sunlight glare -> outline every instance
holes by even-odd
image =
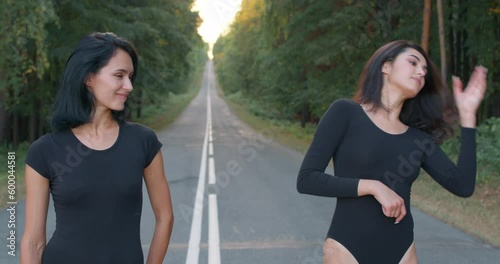
[[[232,22],[236,14],[240,9],[242,0],[196,0],[192,10],[198,12],[203,21],[201,25],[198,29],[198,31],[203,40],[209,44],[209,50],[208,55],[211,60],[213,57],[212,50],[214,44],[219,36],[227,31],[229,26]]]

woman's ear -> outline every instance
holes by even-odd
[[[392,67],[392,62],[388,61],[384,63],[382,67],[382,70],[381,70],[383,74],[388,74],[386,75],[390,74]]]
[[[84,82],[84,83],[88,88],[91,87],[92,80],[92,76],[90,75],[88,76],[87,76]]]

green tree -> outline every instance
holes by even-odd
[[[26,136],[33,140],[37,133],[38,109],[41,103],[39,96],[44,93],[40,89],[40,83],[50,64],[47,55],[47,45],[48,33],[45,28],[46,24],[58,21],[54,11],[53,3],[49,0],[27,1],[20,1],[9,0],[0,2],[0,9],[2,26],[0,30],[0,59],[0,105],[0,143],[5,141],[8,136],[15,146]],[[28,136],[21,130],[21,119],[26,119],[28,123]]]
[[[245,1],[228,34],[218,40],[214,48],[217,73],[221,84],[226,93],[241,93],[243,97],[258,101],[265,112],[276,113],[273,109],[279,109],[282,118],[292,119],[300,117],[302,125],[322,115],[331,102],[338,98],[352,96],[357,88],[357,81],[364,65],[374,51],[387,42],[398,39],[407,39],[418,43],[421,39],[423,19],[422,13],[424,1],[373,0],[365,1],[340,0],[334,1],[306,1],[288,0],[278,1],[264,0],[260,1]],[[498,68],[500,26],[499,1],[448,0],[443,6],[444,32],[450,35],[447,49],[450,53],[451,60],[443,63],[451,73],[467,79],[473,66],[478,63],[486,65],[490,70],[489,92],[480,112],[480,120],[499,115]],[[439,36],[438,16],[433,16],[429,33],[429,54],[437,64],[441,64]]]
[[[87,0],[78,1],[56,0],[18,1],[8,0],[0,3],[0,10],[2,25],[0,29],[0,56],[0,142],[16,144],[24,140],[32,141],[49,130],[48,118],[64,67],[67,59],[81,37],[96,31],[115,33],[130,40],[136,47],[139,57],[140,65],[131,104],[136,116],[140,116],[143,105],[160,104],[158,99],[172,93],[176,94],[185,92],[185,88],[193,73],[202,66],[206,58],[206,46],[196,31],[201,21],[197,13],[190,11],[194,1],[176,0],[169,1],[157,0],[111,0],[107,1]]]

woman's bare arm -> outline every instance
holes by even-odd
[[[162,263],[168,248],[170,238],[172,231],[174,219],[172,205],[168,183],[165,176],[164,169],[163,158],[161,152],[158,153],[151,163],[144,171],[144,177],[150,200],[155,216],[156,222],[154,234],[147,259],[147,264],[160,264]]]
[[[26,187],[26,203],[25,226],[24,233],[21,241],[20,262],[22,264],[37,264],[41,263],[43,251],[46,245],[46,224],[49,199],[49,180],[45,178],[28,165],[26,165],[25,173]]]

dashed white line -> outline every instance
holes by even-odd
[[[209,202],[208,215],[209,228],[208,233],[208,264],[221,264],[220,248],[219,231],[218,212],[217,199],[217,195],[213,194],[209,194],[208,198]],[[210,93],[210,88],[213,83],[209,79],[207,101],[207,118],[209,121],[208,133],[210,144],[210,150],[211,156],[209,160],[209,184],[216,184],[215,168],[214,161],[213,153],[212,122],[212,115]]]
[[[212,156],[214,152],[213,147],[213,143],[210,142],[209,145],[209,155],[211,155]]]
[[[209,194],[208,200],[209,200],[209,222],[208,245],[208,264],[221,264],[220,249],[219,229],[218,218],[218,213],[217,196],[214,194]]]
[[[216,184],[215,170],[214,159],[215,158],[211,157],[209,159],[208,166],[209,164],[208,168],[209,180],[209,184]]]
[[[204,139],[204,141],[201,162],[199,174],[199,178],[197,188],[193,212],[193,217],[187,255],[186,264],[196,264],[198,263],[200,247],[202,218],[203,212],[204,196],[205,184],[206,172],[207,140],[207,132]]]
[[[207,120],[201,158],[201,162],[199,174],[199,178],[196,192],[192,223],[187,255],[186,264],[198,264],[199,260],[202,224],[202,220],[204,199],[205,183],[207,163],[207,148],[211,157],[208,160],[208,164],[209,184],[216,184],[215,169],[215,164],[213,155],[212,130],[211,108],[210,93],[211,80],[210,79],[211,67],[209,67],[207,77]],[[219,227],[218,219],[217,196],[214,194],[209,194],[208,199],[208,223],[209,227],[208,250],[208,264],[221,264],[220,250]]]
[[[204,198],[205,184],[206,173],[207,151],[208,132],[209,128],[209,123],[207,122],[206,126],[201,158],[201,163],[199,172],[199,176],[193,211],[193,217],[191,225],[191,230],[186,260],[186,264],[198,264],[199,258],[201,235],[201,231],[203,211]],[[208,119],[208,113],[207,111],[207,121]]]

